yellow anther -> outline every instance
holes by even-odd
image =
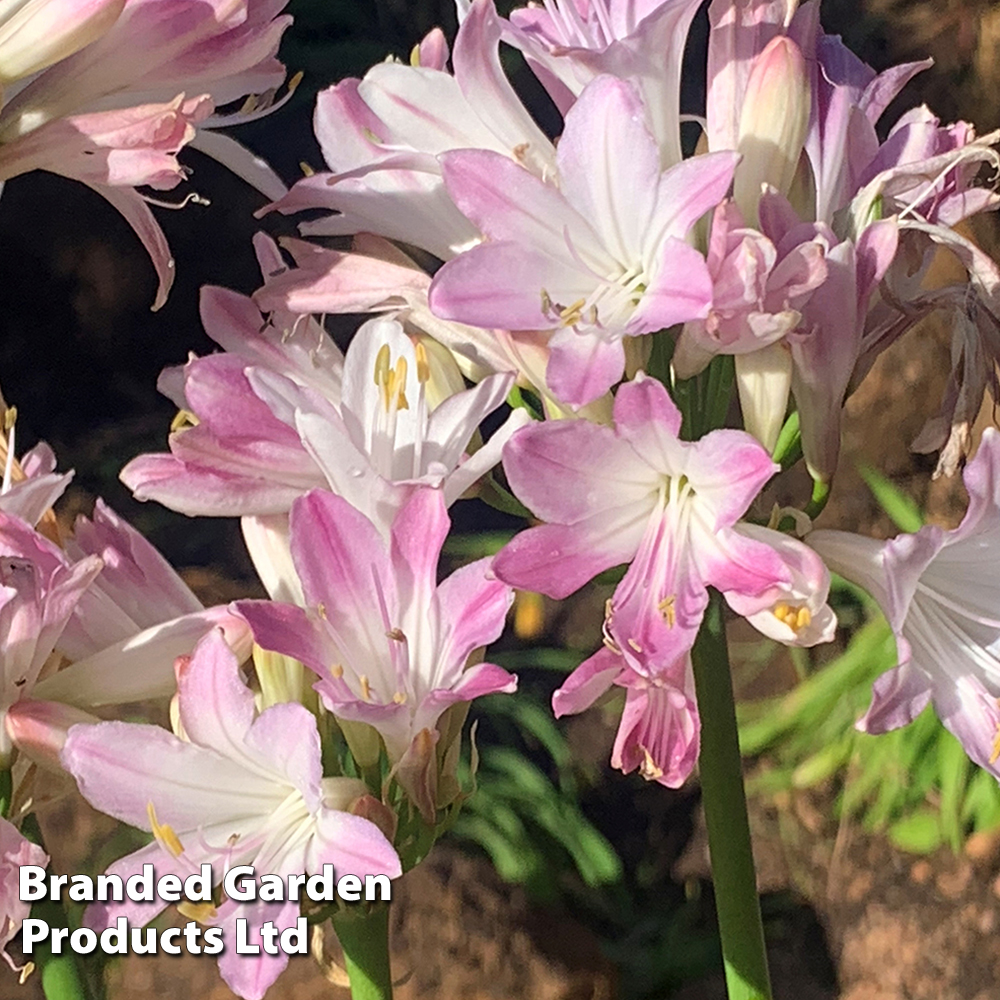
[[[299,167],[304,177],[311,177],[315,175],[316,171],[305,161],[300,161]]]
[[[395,704],[401,705],[405,704],[407,699],[406,694],[400,691],[394,693],[392,700]]]
[[[364,701],[371,701],[371,692],[369,680],[366,675],[363,674],[359,676],[359,682],[361,690],[361,696]]]
[[[176,858],[180,856],[184,850],[183,846],[176,833],[169,824],[159,824],[153,804],[151,800],[147,805],[147,815],[154,838],[169,854]]]
[[[525,142],[517,145],[513,149],[514,159],[523,164],[526,160],[527,153],[530,147],[529,143]]]
[[[662,600],[657,607],[668,627],[671,628],[676,624],[676,599],[675,595],[670,595]]]
[[[9,433],[16,423],[17,417],[17,408],[13,406],[5,409],[3,416],[3,429],[4,433]]]
[[[578,324],[583,318],[583,309],[586,304],[586,299],[579,299],[570,305],[559,310],[559,317],[563,326],[572,326]]]
[[[641,645],[632,638],[629,638],[627,641],[628,645],[637,653],[642,653],[643,651]]]
[[[643,778],[647,780],[658,780],[664,773],[662,768],[657,765],[646,747],[640,745],[640,749],[643,755],[643,760],[639,767],[639,771]]]
[[[411,51],[409,59],[410,65],[414,67],[418,67],[421,65],[420,56],[420,47],[419,43],[414,45]]]
[[[19,985],[23,986],[34,970],[36,966],[32,961],[28,961],[19,971]]]
[[[553,302],[548,292],[543,288],[541,291],[541,309],[543,314],[548,315],[553,311]]]
[[[170,425],[170,432],[172,433],[188,429],[199,424],[199,418],[191,411],[184,409],[180,409],[174,417]]]
[[[287,90],[289,94],[294,93],[304,78],[306,72],[299,70],[291,77],[287,84]]]
[[[387,383],[390,371],[391,352],[388,344],[383,344],[377,353],[374,368],[374,381],[375,385],[381,387]]]
[[[331,675],[334,679],[341,679],[344,673],[344,669],[342,665],[334,663],[330,666],[329,671]]]
[[[326,610],[325,605],[322,601],[317,604],[317,615],[323,620],[327,620],[328,616]]]
[[[414,348],[416,359],[416,369],[418,381],[422,384],[426,384],[430,379],[430,370],[426,348],[422,341],[417,341]]]
[[[177,911],[181,916],[205,926],[211,925],[217,917],[217,910],[213,903],[209,902],[196,903],[189,900],[184,900],[177,905]]]
[[[252,113],[257,108],[258,104],[257,97],[251,94],[247,96],[239,111],[240,116]]]
[[[396,627],[385,633],[387,638],[397,642],[406,642],[406,637],[400,628]]]
[[[810,610],[805,606],[794,606],[784,602],[780,602],[773,609],[774,616],[784,624],[797,633],[811,623],[812,617]]]

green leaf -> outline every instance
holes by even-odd
[[[889,840],[901,850],[917,854],[930,854],[942,843],[943,835],[939,815],[928,807],[911,814],[893,824],[888,831]]]
[[[924,523],[922,515],[915,501],[879,472],[867,464],[858,464],[858,471],[880,506],[900,530],[911,533],[918,532]]]

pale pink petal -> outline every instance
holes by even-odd
[[[556,718],[581,712],[588,708],[607,690],[621,673],[625,666],[622,656],[606,648],[602,648],[573,671],[559,689],[553,693],[552,706]]]

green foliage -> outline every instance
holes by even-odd
[[[992,775],[973,766],[958,741],[940,723],[930,706],[910,725],[878,737],[861,733],[853,727],[870,702],[872,681],[896,664],[895,644],[888,626],[879,616],[859,630],[844,652],[781,698],[741,706],[741,749],[745,755],[765,755],[766,765],[750,784],[751,793],[760,794],[814,787],[831,780],[836,784],[838,813],[860,822],[868,832],[884,832],[897,847],[916,853],[928,853],[944,843],[958,853],[969,834],[1000,826],[1000,789]]]
[[[919,531],[924,522],[918,506],[912,498],[875,469],[865,464],[858,465],[859,473],[873,494],[877,502],[900,530],[913,533]]]
[[[588,820],[579,806],[578,783],[573,757],[565,737],[546,707],[523,692],[518,698],[486,697],[477,707],[485,712],[497,734],[506,734],[504,739],[481,747],[476,793],[467,800],[452,829],[456,835],[475,843],[486,851],[504,880],[524,884],[536,898],[552,901],[562,895],[565,873],[572,872],[585,887],[596,887],[617,881],[622,875],[622,861],[604,835]],[[462,784],[471,780],[467,769]]]

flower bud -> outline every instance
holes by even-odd
[[[12,705],[5,716],[6,731],[12,742],[32,761],[47,770],[61,771],[60,754],[70,728],[78,723],[91,724],[101,722],[98,718],[77,708],[56,702],[26,700]]]
[[[117,20],[124,5],[124,0],[0,0],[0,85],[7,84],[37,72],[71,55],[102,36]]]
[[[734,187],[735,201],[751,225],[757,226],[757,209],[763,184],[769,184],[782,194],[787,195],[795,178],[806,135],[810,112],[810,95],[804,59],[797,45],[789,38],[779,35],[773,39],[756,58],[748,81],[739,127],[738,150],[743,157],[735,172]]]
[[[773,452],[786,414],[792,378],[792,355],[783,343],[779,342],[750,353],[736,355],[735,363],[736,378],[744,426],[769,452]]]

